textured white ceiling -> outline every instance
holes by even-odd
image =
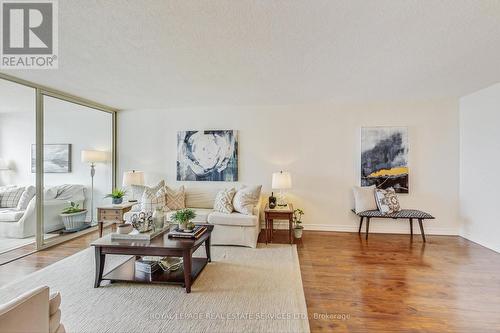
[[[469,93],[500,80],[500,0],[334,0],[316,1],[226,0],[131,1],[59,0],[60,66],[59,70],[3,71],[11,74],[119,108],[238,105],[256,105],[375,101],[456,97]]]

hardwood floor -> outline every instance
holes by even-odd
[[[311,332],[500,332],[500,255],[476,244],[459,237],[429,236],[425,246],[417,236],[411,241],[409,235],[371,234],[368,241],[354,233],[318,232],[305,231],[303,239],[297,243]],[[0,286],[51,264],[83,249],[98,236],[95,232],[26,257],[0,267]],[[275,234],[275,242],[286,243],[288,233],[278,230]]]

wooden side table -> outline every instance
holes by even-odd
[[[124,220],[123,215],[127,212],[131,210],[132,206],[138,203],[136,202],[131,202],[125,203],[118,205],[114,205],[97,207],[97,217],[99,229],[99,237],[102,237],[103,231],[103,226],[105,222],[118,223],[123,223]]]
[[[282,220],[289,220],[289,243],[292,244],[293,242],[292,234],[293,224],[293,213],[294,209],[292,204],[288,204],[287,207],[278,208],[270,209],[267,204],[264,211],[265,213],[265,223],[266,245],[268,241],[273,242],[273,219]]]

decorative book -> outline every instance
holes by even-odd
[[[193,239],[197,239],[208,229],[204,226],[197,226],[191,231],[185,231],[177,227],[173,230],[169,232],[168,237],[171,238],[180,238]]]

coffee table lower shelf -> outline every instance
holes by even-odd
[[[175,284],[185,285],[184,272],[182,267],[175,271],[171,272],[164,272],[161,268],[151,274],[146,273],[135,270],[135,257],[133,257],[115,268],[102,277],[102,280],[107,280],[121,282],[152,283]],[[208,263],[208,258],[192,258],[191,281],[194,282],[195,280]]]

